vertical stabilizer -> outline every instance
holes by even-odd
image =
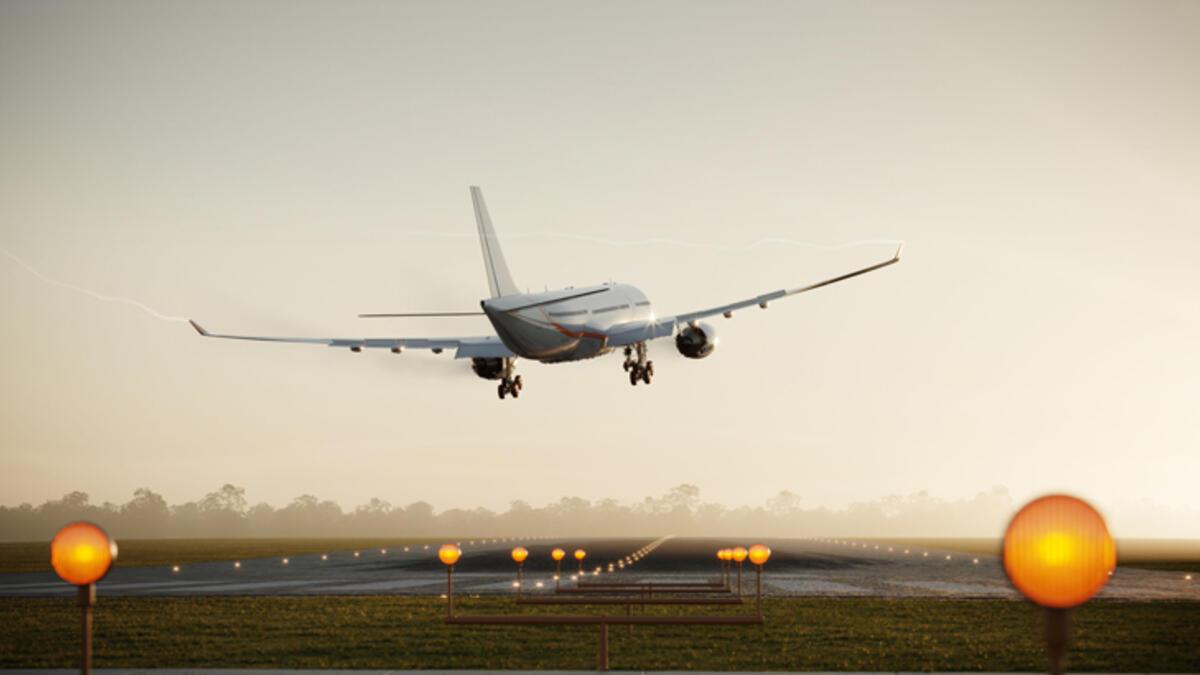
[[[491,297],[497,297],[518,294],[520,293],[510,274],[489,216],[480,188],[472,185],[470,188],[489,285]]]

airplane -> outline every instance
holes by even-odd
[[[496,332],[492,335],[424,338],[324,338],[251,336],[210,333],[194,321],[188,321],[202,337],[269,342],[320,344],[360,352],[364,349],[387,349],[397,354],[409,349],[429,350],[436,354],[453,348],[456,359],[471,359],[471,367],[478,377],[498,382],[498,398],[518,397],[523,388],[523,378],[514,372],[518,358],[547,363],[561,363],[594,358],[620,348],[626,358],[623,365],[631,385],[651,384],[655,364],[647,358],[647,341],[673,336],[678,353],[692,360],[710,357],[719,342],[714,327],[700,319],[721,316],[730,319],[735,311],[756,306],[766,309],[771,302],[821,288],[898,263],[903,245],[887,260],[808,285],[778,290],[714,307],[662,317],[657,317],[647,296],[632,284],[610,283],[535,293],[522,292],[512,279],[479,187],[469,187],[491,296],[480,301],[480,312],[449,312],[358,315],[363,318],[486,316]]]

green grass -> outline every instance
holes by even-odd
[[[595,665],[597,639],[595,627],[544,627],[446,626],[441,621],[445,605],[433,597],[299,597],[101,598],[96,610],[96,667],[226,667],[425,669],[475,668],[592,669]],[[862,599],[772,599],[766,603],[767,625],[760,627],[639,626],[631,636],[625,628],[611,628],[611,665],[614,669],[1039,671],[1045,666],[1039,641],[1040,613],[1024,602],[998,600]],[[1194,672],[1200,669],[1200,602],[1094,602],[1075,612],[1071,669],[1104,672]],[[78,612],[72,599],[0,599],[0,668],[71,667],[76,664]],[[485,613],[546,610],[517,610],[507,598],[463,599],[459,612]],[[660,613],[733,611],[710,608],[689,610],[659,608]]]
[[[265,557],[289,556],[361,549],[400,548],[406,545],[442,543],[441,540],[410,538],[368,538],[322,539],[306,538],[284,539],[256,538],[226,539],[163,539],[119,540],[119,556],[114,567],[139,567],[228,560],[242,560]],[[49,542],[0,542],[0,572],[49,571]]]

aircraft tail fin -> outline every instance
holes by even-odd
[[[470,190],[486,269],[491,297],[519,294],[520,291],[512,279],[491,222],[481,190],[478,186],[471,186]]]

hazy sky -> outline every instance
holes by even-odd
[[[719,322],[721,349],[705,362],[675,357],[669,340],[652,344],[655,384],[630,388],[618,354],[575,365],[520,364],[527,388],[516,402],[448,358],[200,340],[188,326],[42,282],[11,258],[0,254],[0,503],[39,502],[77,488],[116,502],[149,485],[179,503],[233,481],[252,499],[282,503],[303,492],[353,505],[370,498],[500,508],[517,498],[540,504],[563,495],[631,500],[689,481],[711,501],[755,504],[786,488],[814,507],[921,491],[952,500],[1004,484],[1019,500],[1052,489],[1082,494],[1106,510],[1118,535],[1157,533],[1154,513],[1173,511],[1171,534],[1199,536],[1200,416],[1200,2],[475,3],[11,2],[0,3],[0,246],[51,277],[227,331],[356,337],[487,333],[484,320],[359,321],[356,312],[472,310],[487,290],[466,186],[481,184],[517,283],[536,288],[625,280],[645,290],[663,315],[799,284],[890,254],[888,245],[832,250],[756,241],[778,239],[827,244],[891,238],[908,242],[900,266]],[[621,244],[654,237],[703,245]]]

